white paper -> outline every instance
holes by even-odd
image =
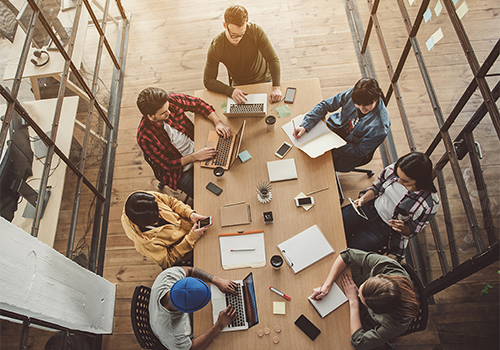
[[[290,159],[280,160],[267,162],[267,166],[269,179],[270,182],[274,182],[281,181],[297,179],[297,173],[294,159],[292,158]]]
[[[465,1],[464,1],[460,7],[456,10],[456,13],[459,19],[463,19],[462,18],[468,11],[468,7]]]
[[[337,284],[335,281],[329,293],[321,301],[317,301],[310,298],[308,299],[323,319],[326,316],[336,309],[348,300],[346,296]]]
[[[236,235],[232,236],[219,236],[222,267],[226,270],[231,269],[249,267],[261,267],[266,265],[266,257],[264,239],[264,234],[262,233]],[[239,251],[231,252],[231,249],[244,249],[247,248],[255,248],[255,251]]]
[[[434,10],[437,17],[439,17],[440,14],[443,8],[442,4],[440,0],[438,0],[435,6]]]
[[[430,9],[431,8],[427,8],[427,9],[423,15],[424,20],[426,23],[430,20],[432,16],[432,13]]]

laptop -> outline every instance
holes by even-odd
[[[246,330],[254,326],[259,323],[254,285],[253,274],[251,271],[243,280],[233,281],[238,284],[238,295],[226,294],[222,292],[213,284],[211,284],[213,321],[215,325],[221,311],[223,310],[230,304],[234,307],[237,313],[236,319],[222,330],[221,332],[242,330]]]
[[[246,120],[244,120],[242,125],[237,134],[232,133],[230,138],[226,139],[218,135],[216,131],[210,129],[205,147],[214,147],[218,152],[216,157],[201,162],[201,166],[209,168],[221,167],[226,170],[230,168],[238,156],[244,131]]]
[[[233,99],[229,97],[227,101],[227,110],[224,114],[227,118],[236,117],[265,117],[267,114],[267,94],[250,94],[246,95],[247,101],[242,104],[237,104]]]

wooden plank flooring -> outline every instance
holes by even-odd
[[[131,328],[129,310],[133,290],[138,283],[150,286],[161,269],[135,251],[132,243],[124,234],[120,221],[123,203],[130,192],[137,189],[156,190],[156,181],[135,141],[136,128],[141,117],[135,103],[138,93],[147,86],[158,86],[170,91],[192,94],[203,87],[203,70],[208,46],[212,38],[222,30],[222,15],[229,2],[218,0],[161,1],[157,0],[123,0],[123,7],[132,14],[114,174],[112,198],[104,272],[104,277],[117,286],[114,333],[104,337],[103,349],[139,349]],[[352,86],[361,76],[342,0],[278,0],[273,2],[255,0],[238,2],[248,9],[251,21],[263,26],[280,57],[283,81],[319,76],[323,97],[327,98]],[[435,295],[436,304],[430,306],[429,324],[425,331],[397,339],[397,348],[407,350],[498,349],[499,299],[498,263]],[[442,14],[423,25],[418,38],[444,113],[449,113],[472,76],[444,9]],[[400,87],[418,150],[424,151],[437,131],[437,124],[412,53],[401,77]],[[463,20],[481,64],[498,38],[498,31],[486,29],[500,26],[496,15],[500,9],[499,1],[487,0],[482,3],[468,1],[469,11]],[[499,228],[499,145],[487,116],[474,134],[484,148],[483,170],[494,204],[495,222]],[[382,1],[379,8],[379,18],[393,66],[402,50],[407,35],[395,1]],[[473,255],[475,251],[462,243],[465,235],[469,231],[449,166],[445,175],[452,204],[457,243],[462,244],[461,261]],[[74,177],[69,177],[66,184],[55,249],[64,253],[74,193]],[[339,174],[345,196],[354,198],[360,190],[369,186],[373,180],[360,173]],[[399,155],[407,153],[409,149],[394,98],[389,107],[393,134]],[[373,34],[370,44],[370,50],[377,77],[383,90],[387,90],[389,82],[377,39]],[[3,321],[1,325],[0,349],[14,349],[19,337],[19,326]],[[421,237],[428,250],[434,279],[440,275],[439,263],[433,249],[434,242],[428,229]],[[468,104],[451,132],[453,138],[478,106],[480,94],[476,92],[475,99]],[[429,53],[425,47],[425,39],[441,26],[446,37]],[[84,199],[79,215],[77,240],[83,235],[91,200]],[[30,333],[29,349],[42,349],[48,336],[35,331]],[[384,168],[378,151],[369,166],[377,175]],[[365,1],[357,4],[365,29],[369,11]],[[494,286],[487,295],[480,295],[485,282]],[[440,210],[436,219],[444,235],[444,221]],[[407,9],[413,19],[421,1]],[[225,67],[220,66],[220,79],[227,79]],[[463,171],[470,165],[466,157],[460,164]],[[440,147],[433,160],[437,160],[445,148]],[[498,78],[489,78],[490,87],[494,86]],[[498,62],[491,71],[498,73]],[[431,1],[432,10],[437,1]],[[83,198],[91,198],[87,192]],[[93,62],[89,52],[89,62]]]

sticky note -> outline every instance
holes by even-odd
[[[423,15],[423,17],[426,23],[431,19],[432,15],[432,10],[431,12],[430,8],[427,8],[427,9]]]
[[[432,35],[426,42],[426,45],[429,52],[434,46],[434,39]]]
[[[273,302],[273,314],[285,314],[285,302]]]
[[[439,28],[432,36],[434,41],[434,45],[435,44],[441,40],[444,36],[441,28]]]
[[[438,0],[436,5],[434,9],[436,15],[438,18],[443,8],[442,4],[440,0]]]
[[[462,18],[468,11],[468,7],[465,1],[464,1],[460,7],[456,10],[456,13],[459,19],[463,19]]]
[[[415,0],[409,0],[410,7],[411,6],[414,4]]]
[[[251,159],[252,158],[248,151],[246,150],[238,154],[238,156],[243,163]]]
[[[222,107],[223,112],[227,112],[227,105],[225,101],[224,100],[221,104],[221,109]]]
[[[289,107],[286,105],[278,107],[277,106],[276,111],[277,113],[279,118],[281,118],[286,117],[291,115],[291,113]]]
[[[453,0],[454,5],[456,5],[458,2],[458,0]]]

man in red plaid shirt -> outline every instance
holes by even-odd
[[[174,190],[180,189],[193,199],[193,170],[192,163],[213,158],[217,152],[214,147],[206,147],[194,152],[194,123],[186,116],[185,111],[197,113],[210,120],[214,124],[216,132],[222,137],[227,138],[232,134],[230,128],[223,123],[216,113],[213,107],[199,98],[183,94],[170,94],[159,88],[150,87],[142,90],[137,99],[137,106],[143,115],[137,133],[137,142],[161,182]]]

